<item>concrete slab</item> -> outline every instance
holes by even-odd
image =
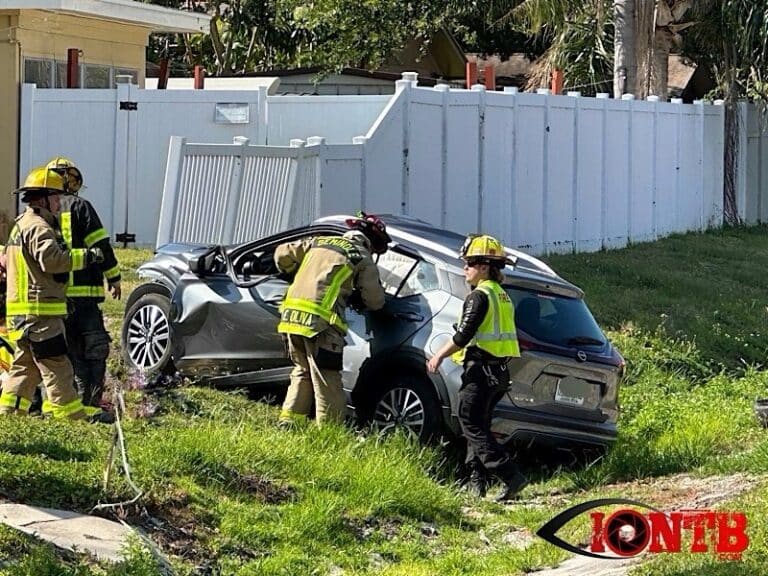
[[[116,561],[123,559],[121,551],[133,530],[119,523],[102,518],[53,509],[6,503],[0,505],[0,522],[14,528],[65,549],[81,551],[87,551],[101,559]]]

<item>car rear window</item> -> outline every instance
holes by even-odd
[[[519,289],[508,286],[503,287],[514,302],[516,327],[520,329],[539,341],[561,346],[604,346],[605,337],[583,300],[551,294]]]

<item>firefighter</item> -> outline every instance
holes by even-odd
[[[99,304],[105,301],[104,281],[105,277],[110,295],[115,299],[121,299],[121,278],[118,263],[109,239],[109,235],[103,226],[95,209],[89,201],[77,195],[83,185],[82,174],[72,161],[63,157],[56,157],[46,166],[60,175],[64,181],[64,192],[59,220],[63,236],[68,248],[84,249],[99,247],[105,256],[103,262],[71,273],[66,293],[71,305],[66,325],[70,357],[74,367],[75,381],[80,391],[83,404],[89,407],[99,407],[102,403],[107,360],[111,340],[106,330]]]
[[[347,329],[345,321],[345,310],[351,298],[359,297],[363,306],[371,310],[380,310],[385,304],[385,294],[371,253],[382,254],[386,252],[390,239],[384,223],[376,216],[360,213],[358,217],[347,219],[346,224],[351,229],[341,236],[322,237],[283,244],[277,247],[274,258],[279,272],[295,276],[281,307],[281,319],[277,330],[286,337],[289,357],[294,364],[290,385],[280,415],[281,424],[286,425],[309,414],[314,397],[317,424],[328,421],[343,422],[346,403],[341,377],[344,340]]]
[[[0,374],[0,378],[4,379],[6,374],[10,367],[16,348],[8,333],[6,323],[6,291],[7,293],[5,246],[0,245]],[[0,394],[3,386],[0,382]]]
[[[7,280],[7,315],[10,320],[10,329],[17,348],[0,399],[0,413],[27,415],[37,386],[41,383],[45,386],[53,417],[79,419],[87,416],[73,383],[73,369],[67,355],[64,322],[67,312],[66,287],[70,271],[81,269],[91,263],[104,260],[99,248],[67,250],[55,217],[60,209],[60,195],[65,189],[61,176],[45,167],[38,167],[29,173],[22,188],[13,193],[21,195],[21,201],[27,204],[27,208],[16,220],[10,234],[6,250]]]
[[[464,261],[464,274],[472,290],[464,302],[461,318],[454,335],[427,363],[427,369],[434,374],[446,357],[463,366],[462,383],[459,393],[458,415],[462,431],[467,441],[466,462],[470,469],[469,488],[480,497],[485,497],[489,475],[496,474],[505,484],[497,501],[511,500],[527,482],[504,447],[497,443],[491,432],[491,420],[495,406],[509,387],[510,378],[507,364],[509,360],[520,356],[514,319],[514,305],[501,285],[507,258],[503,247],[499,241],[490,236],[468,236],[459,254]]]

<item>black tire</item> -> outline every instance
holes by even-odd
[[[142,295],[131,305],[125,315],[121,335],[121,342],[123,357],[127,366],[148,374],[155,373],[170,374],[175,371],[171,357],[170,314],[170,301],[167,295],[151,292]]]
[[[443,430],[442,411],[434,387],[426,378],[407,373],[397,375],[373,394],[368,414],[368,419],[373,429],[385,434],[399,428],[406,431],[421,442],[426,443],[437,438]]]

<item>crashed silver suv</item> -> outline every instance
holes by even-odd
[[[127,303],[121,342],[127,363],[144,371],[178,371],[183,375],[221,385],[264,387],[287,384],[291,366],[276,330],[279,307],[289,282],[278,275],[272,257],[279,243],[317,235],[341,235],[346,229],[343,216],[324,217],[307,226],[235,246],[165,245],[137,271],[146,282],[133,291]],[[425,363],[452,335],[468,290],[457,253],[465,237],[403,216],[384,216],[393,244],[377,261],[388,302],[380,312],[346,312],[349,329],[344,356],[343,380],[351,408],[363,422],[372,422],[381,430],[401,425],[422,440],[450,431],[458,432],[457,402],[462,367],[445,360],[438,374],[427,374]],[[515,265],[506,267],[504,287],[513,299],[522,358],[510,362],[511,387],[496,409],[493,428],[501,442],[546,440],[557,445],[609,445],[616,437],[618,389],[625,361],[599,328],[583,299],[583,291],[560,277],[544,263],[519,251],[507,250]]]

